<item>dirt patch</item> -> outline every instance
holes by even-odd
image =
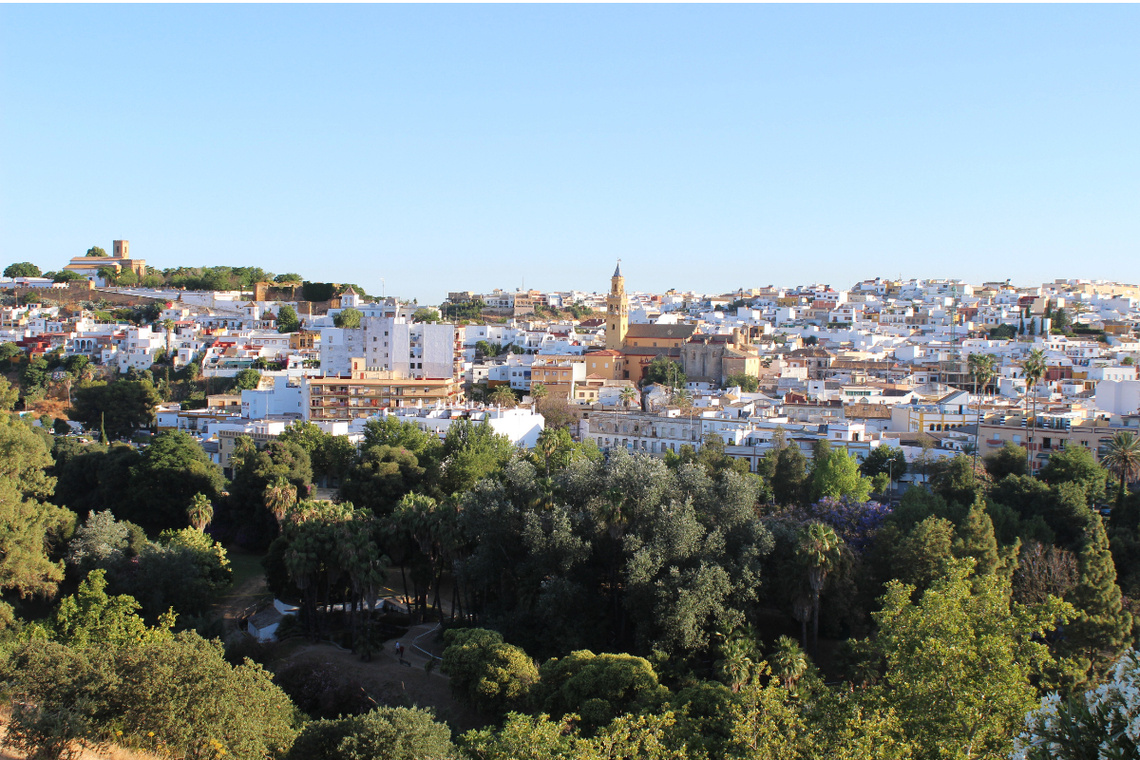
[[[157,756],[112,746],[102,750],[82,749],[76,760],[162,760]],[[26,760],[27,756],[12,749],[0,746],[0,760]],[[7,714],[0,714],[0,742],[7,731]]]

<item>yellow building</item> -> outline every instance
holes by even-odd
[[[1099,460],[1101,447],[1107,445],[1114,434],[1120,431],[1137,432],[1136,417],[1121,420],[1091,419],[1074,419],[1068,416],[1038,414],[1035,424],[1030,413],[1021,411],[1013,414],[987,416],[980,427],[980,454],[987,455],[1000,449],[1007,442],[1029,449],[1031,472],[1036,473],[1047,464],[1050,455],[1068,445],[1082,447],[1089,451]]]

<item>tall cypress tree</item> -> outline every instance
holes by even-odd
[[[781,449],[777,456],[773,475],[772,488],[776,502],[783,506],[799,505],[806,500],[809,478],[806,459],[797,445],[793,443]]]
[[[959,557],[972,557],[976,560],[975,571],[976,575],[988,575],[997,568],[999,561],[999,553],[992,520],[984,511],[984,503],[979,499],[973,505],[957,530],[957,537],[953,546],[954,554]]]
[[[1090,666],[1112,661],[1131,642],[1132,614],[1123,609],[1121,591],[1116,582],[1117,576],[1106,533],[1100,516],[1095,514],[1085,533],[1085,541],[1079,555],[1079,582],[1067,595],[1067,600],[1076,607],[1077,615],[1065,628],[1066,648],[1073,654],[1087,660]]]

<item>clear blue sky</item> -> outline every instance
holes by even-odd
[[[53,270],[91,246],[124,237],[151,266],[252,264],[317,280],[356,281],[372,291],[437,302],[451,289],[604,289],[618,256],[631,289],[691,288],[708,291],[820,281],[843,287],[870,276],[1008,278],[1027,283],[1064,276],[1140,280],[1140,6],[1107,6],[682,6],[362,6],[2,5],[0,14],[0,261],[31,261]]]

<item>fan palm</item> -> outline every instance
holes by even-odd
[[[1045,375],[1046,367],[1046,360],[1043,352],[1039,349],[1032,349],[1022,364],[1023,373],[1026,383],[1026,393],[1032,396],[1032,408],[1031,425],[1029,435],[1029,444],[1027,448],[1027,469],[1030,475],[1034,474],[1030,459],[1032,455],[1034,434],[1036,425],[1036,395],[1033,391],[1034,386],[1040,382]]]
[[[204,532],[205,527],[211,522],[214,514],[214,510],[207,496],[201,493],[197,493],[193,497],[190,505],[187,510],[187,515],[191,525],[195,529],[200,532]]]
[[[773,674],[780,678],[786,688],[791,689],[798,680],[806,673],[808,666],[807,655],[795,640],[787,636],[780,636],[777,640],[775,649],[769,659],[771,664]]]
[[[830,572],[838,566],[843,546],[842,541],[831,526],[818,522],[811,522],[800,533],[796,548],[796,557],[807,570],[809,583],[812,593],[813,651],[818,645],[818,637],[820,598],[822,590]]]
[[[272,513],[280,525],[289,509],[297,503],[297,489],[283,476],[278,476],[266,486],[263,495],[265,505]]]
[[[1111,472],[1119,477],[1119,487],[1116,507],[1122,504],[1126,491],[1126,483],[1140,477],[1140,440],[1129,431],[1117,431],[1106,446],[1106,451],[1101,460],[1103,465]]]
[[[637,392],[631,387],[627,387],[623,388],[620,394],[620,399],[627,410],[637,396]]]
[[[974,381],[975,396],[977,396],[977,411],[973,466],[976,470],[978,452],[980,445],[980,429],[982,402],[980,394],[985,392],[986,387],[996,374],[996,360],[994,356],[988,354],[970,353],[967,362],[970,374]]]

